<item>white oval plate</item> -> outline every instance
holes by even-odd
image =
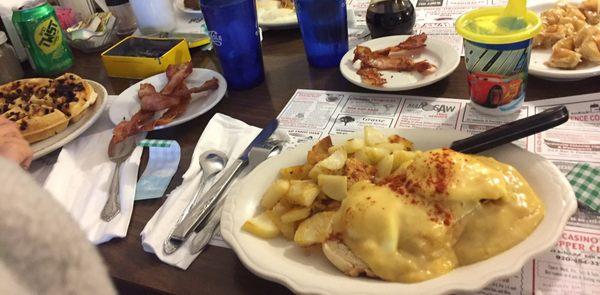
[[[569,217],[576,211],[577,205],[574,194],[568,182],[561,172],[551,163],[542,157],[526,151],[512,144],[497,148],[486,153],[501,161],[512,165],[517,168],[528,181],[543,201],[546,211],[545,217],[532,234],[523,241],[512,248],[489,259],[470,265],[460,267],[445,275],[431,280],[412,284],[395,283],[366,278],[354,278],[346,276],[329,263],[319,249],[309,252],[280,237],[272,240],[264,240],[241,230],[243,223],[249,218],[256,215],[262,194],[277,176],[280,168],[301,164],[306,161],[306,154],[313,143],[308,143],[265,161],[233,187],[224,205],[221,220],[221,233],[246,267],[258,276],[283,284],[294,292],[316,294],[432,294],[479,290],[496,280],[510,275],[519,271],[523,265],[537,255],[551,248],[558,239]],[[467,133],[450,130],[403,129],[384,129],[387,134],[396,133],[414,142],[417,149],[426,150],[450,145],[452,141],[469,136]],[[334,144],[353,137],[363,136],[359,133],[332,136]]]
[[[267,9],[259,7],[259,2],[280,2],[275,0],[256,0],[257,12],[257,17],[259,26],[264,29],[286,29],[298,27],[298,22],[295,10],[277,9],[281,13],[285,13],[278,18],[274,18],[275,11],[271,9]]]
[[[103,112],[106,106],[108,94],[105,88],[100,84],[94,81],[86,80],[93,88],[97,95],[96,101],[88,110],[78,122],[71,124],[63,131],[49,138],[32,144],[31,147],[34,154],[32,159],[37,159],[58,149],[75,139],[94,124]]]
[[[351,48],[342,58],[340,62],[340,69],[342,74],[347,80],[356,85],[364,88],[381,91],[400,91],[414,89],[432,84],[444,78],[452,73],[460,63],[460,54],[453,49],[451,45],[432,36],[428,36],[425,49],[421,53],[413,58],[417,61],[425,59],[437,67],[436,71],[428,75],[423,75],[415,71],[411,72],[403,72],[381,71],[387,82],[384,86],[374,86],[362,82],[360,76],[356,73],[359,68],[359,62],[353,63],[354,51],[355,48]],[[368,47],[372,50],[377,50],[398,44],[410,36],[388,36],[367,41],[359,45]]]
[[[186,80],[187,88],[197,87],[201,86],[204,82],[214,77],[218,78],[219,84],[218,89],[210,92],[207,96],[205,93],[198,93],[192,94],[192,100],[183,114],[168,124],[156,127],[155,130],[171,127],[184,123],[197,117],[205,113],[214,107],[223,97],[227,88],[227,84],[225,78],[219,73],[212,70],[199,68],[194,68],[192,73]],[[140,108],[138,93],[141,83],[149,83],[155,86],[156,90],[159,91],[165,86],[168,80],[165,73],[161,73],[145,79],[131,86],[121,93],[110,106],[109,111],[110,120],[116,125],[125,119],[130,119]]]
[[[600,76],[600,64],[596,64],[588,62],[581,63],[577,68],[572,70],[552,68],[545,65],[544,63],[549,60],[552,52],[552,49],[537,49],[533,48],[531,53],[531,57],[529,67],[529,73],[537,77],[549,80],[562,81],[574,81],[597,76]],[[543,3],[537,3],[528,7],[531,10],[539,14],[542,12],[555,6],[556,2],[554,1],[546,1]],[[571,3],[578,3],[581,1],[568,1]]]

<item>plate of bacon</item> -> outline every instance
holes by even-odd
[[[111,105],[109,109],[109,116],[111,121],[116,124],[113,141],[118,142],[138,132],[162,129],[178,125],[200,116],[210,110],[220,101],[226,92],[227,84],[223,76],[217,72],[208,69],[194,68],[190,62],[179,65],[169,65],[165,73],[161,73],[143,80],[131,86],[120,94]]]
[[[437,82],[452,73],[460,63],[460,55],[452,46],[441,40],[429,38],[423,33],[418,35],[406,36],[388,36],[367,41],[349,50],[343,57],[340,63],[340,69],[344,77],[354,84],[369,89],[383,91],[399,91],[419,88]]]

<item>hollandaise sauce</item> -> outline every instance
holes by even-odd
[[[417,282],[440,276],[460,266],[477,262],[498,254],[510,248],[526,238],[537,226],[544,217],[544,208],[542,202],[519,172],[511,166],[487,157],[461,154],[448,149],[439,149],[426,152],[416,152],[415,156],[405,162],[390,176],[376,183],[361,181],[351,187],[332,223],[332,232],[346,244],[354,254],[363,260],[375,274],[385,280],[401,282]]]

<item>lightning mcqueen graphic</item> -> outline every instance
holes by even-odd
[[[470,96],[474,101],[483,106],[493,108],[510,103],[514,99],[520,94],[523,81],[518,75],[508,76],[486,73],[472,73],[468,75],[468,80],[470,91]]]

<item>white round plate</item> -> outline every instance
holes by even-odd
[[[384,86],[374,86],[362,82],[360,77],[357,73],[360,64],[357,60],[354,64],[353,60],[355,48],[351,48],[342,58],[340,62],[340,69],[342,74],[347,80],[356,85],[364,88],[381,91],[400,91],[414,89],[432,84],[444,78],[452,73],[460,63],[460,55],[451,45],[432,36],[428,36],[425,49],[419,54],[413,57],[416,62],[425,59],[437,67],[435,72],[427,75],[423,75],[415,71],[409,72],[403,72],[381,71],[387,82]],[[402,36],[398,35],[379,38],[367,41],[358,45],[368,47],[372,50],[378,50],[395,45],[407,39],[410,36]]]
[[[256,0],[258,24],[261,28],[266,29],[286,29],[298,27],[298,22],[295,10],[276,8],[272,8],[272,9],[261,7],[267,3],[271,3],[276,4],[277,0]],[[263,3],[261,6],[261,2]]]
[[[227,88],[227,84],[225,78],[219,73],[212,70],[199,68],[194,68],[192,73],[186,80],[187,88],[197,87],[201,86],[204,82],[214,77],[218,79],[219,83],[219,88],[208,93],[198,93],[192,94],[192,100],[183,114],[168,124],[156,127],[155,130],[171,127],[184,123],[197,117],[205,113],[214,107],[223,97]],[[165,86],[168,81],[165,73],[161,73],[145,79],[131,86],[121,93],[110,106],[109,111],[110,120],[116,125],[122,121],[130,119],[140,108],[138,93],[141,83],[150,83],[159,91]]]
[[[108,94],[105,88],[100,84],[90,80],[86,80],[93,88],[97,95],[96,101],[88,110],[78,122],[70,124],[68,126],[65,130],[51,137],[41,141],[31,144],[32,149],[34,154],[32,159],[37,159],[58,149],[65,145],[76,138],[95,123],[103,112],[106,106]]]
[[[551,48],[545,49],[537,49],[533,48],[531,53],[531,57],[529,67],[529,74],[533,75],[537,77],[549,80],[562,81],[574,81],[597,76],[600,76],[600,64],[597,64],[586,62],[579,64],[576,69],[571,70],[565,69],[560,69],[548,67],[544,63],[549,60],[552,52]],[[528,7],[531,10],[539,14],[544,11],[556,6],[556,1],[545,1],[542,3],[536,2],[536,4]],[[581,1],[568,1],[571,3],[578,3]]]
[[[480,290],[494,281],[517,272],[536,255],[548,250],[556,243],[569,217],[576,211],[577,205],[574,194],[569,183],[556,166],[540,156],[528,152],[512,144],[503,146],[489,151],[485,154],[516,167],[528,181],[544,203],[546,212],[543,220],[530,236],[512,248],[489,259],[470,265],[460,267],[443,276],[423,282],[411,284],[396,283],[361,277],[355,278],[346,276],[329,263],[319,249],[310,252],[281,237],[269,240],[262,239],[241,230],[243,223],[248,219],[256,215],[262,195],[267,188],[276,178],[281,168],[304,163],[312,143],[308,143],[265,161],[234,186],[225,202],[221,219],[221,233],[246,267],[258,276],[283,284],[296,293],[319,294],[433,294]],[[383,132],[398,134],[414,142],[417,149],[424,150],[447,146],[453,141],[470,136],[466,133],[451,130],[401,129],[387,129]],[[331,136],[334,144],[353,137],[363,136],[359,133]]]
[[[188,8],[186,8],[184,4],[184,0],[175,0],[174,3],[176,8],[181,11],[185,13],[196,14],[202,14],[202,11],[200,10],[196,10]]]

